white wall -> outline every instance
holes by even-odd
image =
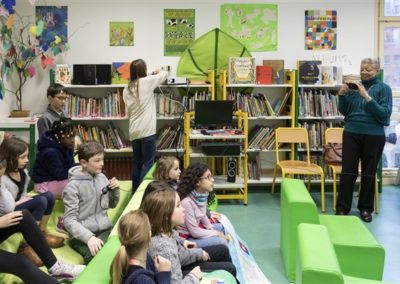
[[[145,59],[150,70],[166,64],[172,65],[174,70],[179,57],[163,57],[163,8],[192,8],[196,10],[196,38],[214,28],[219,26],[219,6],[224,3],[246,3],[247,1],[237,1],[205,0],[201,1],[187,0],[176,0],[172,2],[151,0],[144,1],[132,0],[103,1],[85,0],[62,1],[49,0],[37,2],[46,5],[68,5],[68,26],[70,50],[57,58],[57,63],[109,63],[119,61],[130,61],[137,58]],[[339,0],[312,0],[305,1],[288,0],[284,1],[269,1],[269,3],[278,3],[278,50],[274,52],[252,52],[257,64],[261,64],[263,59],[285,59],[285,68],[296,68],[296,60],[317,59],[322,60],[324,65],[335,65],[342,66],[344,73],[359,73],[359,63],[362,58],[376,56],[375,47],[375,9],[375,0],[353,0],[349,1]],[[337,42],[337,51],[304,51],[304,10],[328,10],[337,10],[338,15]],[[42,71],[27,83],[24,90],[23,107],[35,113],[40,113],[44,111],[47,104],[46,91],[49,81],[48,71]],[[109,21],[134,21],[135,47],[110,47],[108,43]],[[34,15],[34,8],[30,5],[28,0],[17,0],[17,12],[21,15]],[[0,101],[0,115],[6,115],[5,111],[15,108],[10,106],[12,99]],[[250,3],[266,2],[254,0]]]

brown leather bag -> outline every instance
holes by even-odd
[[[331,143],[322,145],[323,147],[323,160],[325,164],[333,164],[340,165],[342,162],[342,143]]]

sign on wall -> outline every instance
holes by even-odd
[[[164,56],[180,56],[182,52],[186,49],[189,44],[194,41],[195,37],[195,9],[164,9]]]
[[[276,51],[278,39],[277,37],[278,17],[278,5],[274,4],[223,4],[220,9],[221,29],[240,41],[251,51]]]
[[[337,42],[337,11],[333,10],[319,11],[321,10],[305,10],[305,50],[336,50]]]
[[[109,29],[109,42],[110,46],[134,46],[134,22],[110,22]]]

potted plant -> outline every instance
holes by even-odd
[[[8,7],[2,6],[3,10],[0,17],[0,39],[1,43],[0,52],[1,75],[0,88],[0,99],[2,99],[6,91],[16,96],[16,102],[17,110],[13,111],[10,116],[29,116],[29,111],[22,111],[23,87],[28,79],[33,77],[36,73],[35,62],[40,60],[40,64],[43,69],[54,64],[54,56],[66,50],[65,41],[56,35],[53,41],[50,45],[43,47],[37,38],[43,32],[44,24],[41,20],[36,23],[29,22],[29,17],[20,17],[13,9],[13,7]],[[7,86],[3,83],[8,79],[9,80]]]

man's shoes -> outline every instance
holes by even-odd
[[[48,232],[43,232],[43,234],[50,248],[58,248],[64,246],[64,242],[65,240],[64,238],[49,234]]]
[[[372,221],[372,217],[371,213],[365,210],[361,210],[363,211],[360,211],[360,217],[363,221],[368,223]]]
[[[27,258],[38,267],[44,266],[43,265],[43,263],[39,256],[36,253],[31,246],[30,247],[27,243],[23,242],[20,246],[18,250],[18,254],[24,255]]]
[[[60,281],[64,280],[68,280],[70,281],[75,280],[80,273],[84,270],[86,266],[82,265],[75,265],[67,264],[61,261],[57,261],[52,267],[48,269],[49,274],[53,277]]]

